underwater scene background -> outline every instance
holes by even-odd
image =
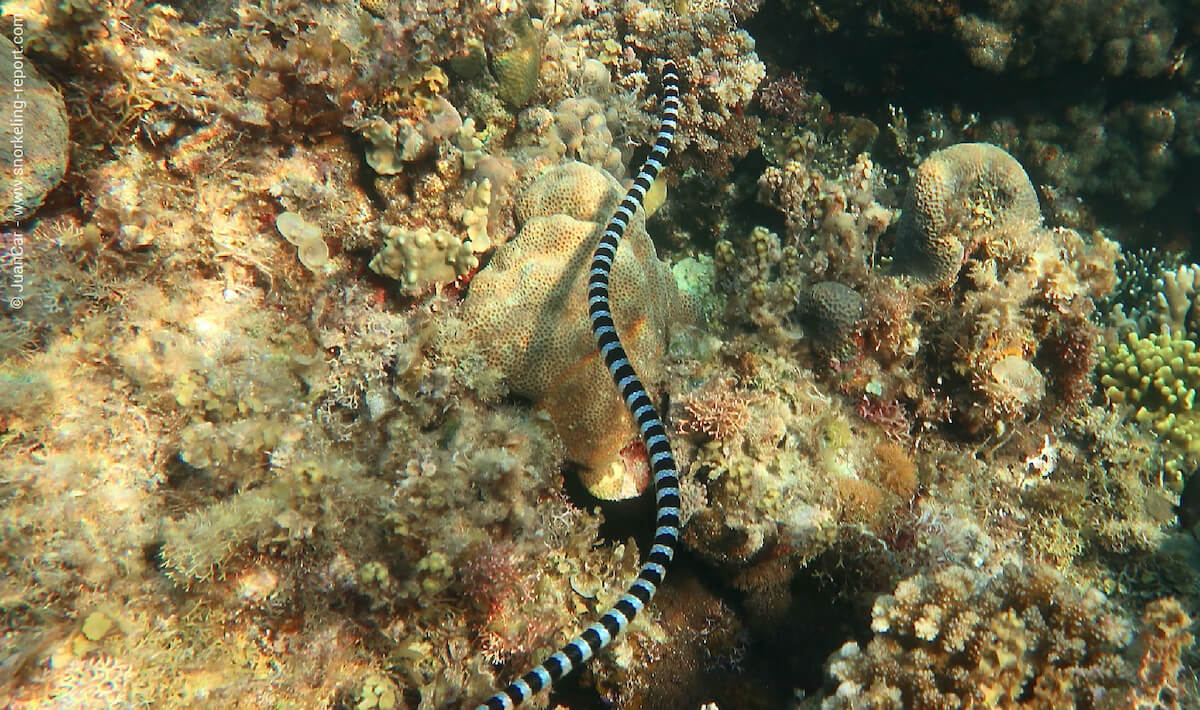
[[[602,231],[657,136],[665,61],[678,66],[682,104],[672,153],[612,260],[612,319],[669,432],[680,475],[681,546],[655,599],[609,647],[528,706],[569,710],[1200,708],[1192,618],[1200,601],[1200,351],[1200,66],[1200,0],[180,0],[0,1],[0,296],[0,708],[471,708],[544,658],[621,597],[651,546],[655,511],[646,451],[597,350],[588,322],[587,265]]]

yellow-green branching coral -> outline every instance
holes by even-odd
[[[1200,412],[1197,407],[1197,391],[1200,387],[1200,353],[1195,342],[1170,330],[1144,337],[1132,332],[1126,334],[1124,341],[1104,346],[1098,369],[1104,394],[1110,402],[1130,405],[1133,409],[1133,418],[1142,426],[1158,435],[1165,444],[1172,459],[1166,467],[1171,471],[1200,455]]]

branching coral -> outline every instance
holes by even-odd
[[[1193,265],[1170,266],[1155,259],[1134,255],[1120,287],[1121,298],[1109,315],[1111,326],[1100,352],[1098,372],[1101,392],[1108,403],[1120,408],[1141,427],[1162,441],[1166,479],[1177,491],[1183,484],[1183,476],[1193,468],[1200,452],[1200,431],[1194,411],[1197,387],[1200,383],[1200,356],[1196,355],[1199,333],[1195,303],[1200,267]]]
[[[1197,391],[1200,386],[1200,356],[1193,341],[1169,332],[1142,338],[1131,332],[1126,335],[1125,342],[1108,344],[1103,347],[1098,369],[1105,399],[1116,405],[1127,404],[1131,406],[1133,420],[1163,440],[1172,452],[1166,465],[1173,488],[1182,487],[1182,475],[1200,455],[1200,418],[1195,411]]]
[[[722,240],[715,246],[714,263],[722,286],[728,288],[731,295],[727,310],[748,317],[751,322],[762,328],[783,328],[788,314],[794,309],[796,299],[801,290],[800,253],[793,247],[783,247],[779,235],[760,225],[751,230],[742,253],[735,249],[731,241]]]

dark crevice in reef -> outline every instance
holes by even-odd
[[[678,645],[648,667],[643,688],[634,694],[642,701],[636,707],[693,707],[708,700],[731,710],[788,707],[797,689],[812,697],[825,684],[824,663],[846,641],[869,639],[869,599],[880,581],[863,579],[860,569],[839,559],[839,551],[822,555],[791,576],[754,593],[736,586],[728,573],[681,546],[654,606],[664,628],[715,628],[696,639],[677,639]],[[610,544],[634,538],[643,556],[650,547],[654,524],[653,492],[625,501],[602,501],[588,495],[572,472],[567,472],[566,489],[573,504],[588,509],[600,508],[604,517],[600,535]],[[554,701],[574,710],[600,710],[610,708],[592,687],[588,669],[571,675],[555,690]],[[659,677],[657,667],[687,670],[688,679]],[[715,622],[709,617],[718,609],[729,618]],[[722,641],[712,640],[723,633]]]

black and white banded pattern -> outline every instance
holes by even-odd
[[[657,504],[655,537],[648,556],[627,592],[599,619],[550,657],[480,705],[476,710],[504,710],[518,706],[527,698],[548,687],[611,643],[652,599],[673,557],[679,536],[680,502],[676,465],[664,427],[650,398],[631,365],[615,329],[609,302],[609,275],[620,239],[668,156],[676,129],[680,103],[676,66],[669,60],[664,63],[662,80],[664,92],[660,128],[652,150],[627,193],[608,223],[593,256],[588,287],[590,320],[597,346],[639,430],[647,451],[653,476]]]

